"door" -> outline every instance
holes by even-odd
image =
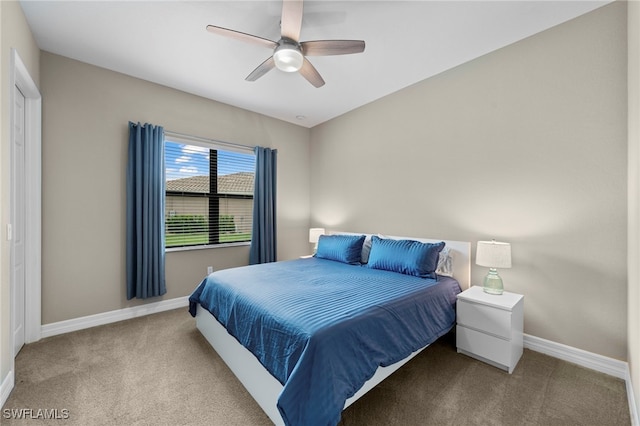
[[[12,194],[11,223],[9,233],[11,240],[11,283],[13,312],[12,319],[14,338],[14,357],[19,352],[25,342],[25,235],[26,209],[25,184],[25,95],[15,86],[15,100],[13,122],[14,129],[12,145],[11,190]]]

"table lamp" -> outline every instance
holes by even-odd
[[[323,228],[310,228],[309,231],[309,241],[310,243],[314,243],[314,247],[313,254],[317,253],[317,249],[318,241],[320,236],[325,234],[325,229]]]
[[[509,243],[491,241],[478,241],[476,255],[476,265],[489,267],[489,271],[483,282],[483,290],[487,293],[497,295],[501,295],[504,290],[503,282],[497,271],[497,268],[511,268],[511,247]]]

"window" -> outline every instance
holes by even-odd
[[[165,141],[166,196],[165,217],[166,248],[221,244],[251,241],[255,161],[255,154],[248,149],[235,150],[169,140],[169,136]]]

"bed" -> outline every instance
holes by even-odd
[[[321,238],[315,257],[216,271],[200,283],[190,298],[190,310],[200,331],[274,423],[280,425],[338,424],[341,411],[395,371],[455,325],[455,300],[457,293],[469,287],[470,263],[470,243],[463,242],[341,233]],[[421,244],[419,250],[428,250],[432,259],[435,249],[438,265],[448,262],[447,277],[427,270],[395,269],[415,252],[397,251]],[[396,256],[396,263],[387,256]]]

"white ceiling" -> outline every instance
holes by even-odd
[[[38,46],[43,50],[307,127],[311,127],[412,84],[600,7],[611,1],[539,1],[306,1],[300,41],[320,39],[360,39],[366,42],[365,53],[352,55],[309,58],[327,83],[316,89],[297,73],[290,74],[274,69],[255,82],[247,82],[243,79],[273,52],[268,49],[212,34],[204,30],[207,24],[229,28],[277,41],[282,1],[26,1],[21,4]]]

